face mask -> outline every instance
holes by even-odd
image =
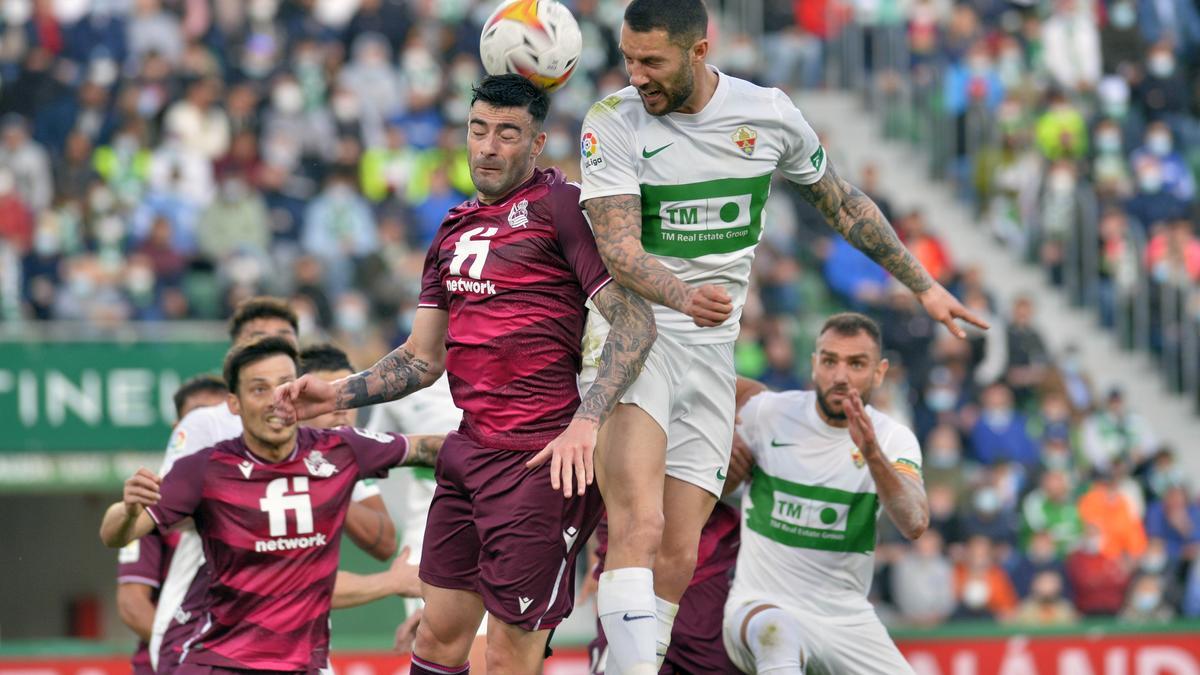
[[[57,232],[49,228],[44,227],[38,229],[35,235],[33,244],[35,252],[40,256],[45,257],[49,257],[58,253],[61,248],[61,243]]]
[[[1083,546],[1085,551],[1091,554],[1099,554],[1102,548],[1103,540],[1101,536],[1094,536],[1086,539]]]
[[[1013,414],[1011,409],[1004,408],[1002,409],[985,409],[982,415],[985,424],[993,429],[1000,429],[1008,427],[1012,419]]]
[[[1156,554],[1148,554],[1143,557],[1140,566],[1142,571],[1151,574],[1156,574],[1160,573],[1166,568],[1167,560],[1166,556],[1161,553]]]
[[[984,488],[976,492],[974,499],[974,505],[977,511],[983,514],[993,514],[997,512],[1000,505],[999,497],[995,490],[988,488]]]
[[[957,395],[952,389],[938,387],[930,390],[926,396],[926,403],[931,410],[937,413],[949,411],[953,408],[957,399]]]
[[[301,335],[314,335],[317,329],[317,322],[312,314],[305,312],[297,312],[298,333]]]
[[[303,106],[303,94],[299,86],[291,83],[286,83],[276,87],[272,95],[272,101],[275,107],[280,111],[286,114],[294,114],[300,111]]]
[[[338,310],[336,317],[336,323],[341,330],[351,333],[356,333],[362,330],[367,324],[367,316],[365,310],[357,307],[350,306]]]
[[[990,590],[986,582],[978,579],[969,581],[964,587],[963,592],[963,602],[967,607],[975,609],[983,607],[990,597]]]
[[[931,448],[927,461],[930,466],[943,469],[953,467],[957,465],[959,461],[959,453],[955,448],[951,447],[945,448]]]
[[[1048,185],[1051,191],[1061,194],[1070,192],[1075,186],[1075,178],[1073,174],[1068,171],[1055,171],[1049,176]]]
[[[1175,66],[1174,58],[1170,54],[1162,53],[1158,53],[1150,58],[1148,64],[1148,70],[1155,76],[1161,78],[1166,78],[1172,76]]]
[[[1172,140],[1169,134],[1161,133],[1155,133],[1148,136],[1146,143],[1150,152],[1160,157],[1170,154],[1172,147]]]
[[[1160,172],[1153,170],[1145,170],[1138,175],[1138,183],[1142,192],[1150,194],[1156,194],[1162,189],[1163,183],[1163,178]]]
[[[360,106],[357,100],[352,96],[338,96],[333,99],[331,105],[334,116],[337,120],[345,123],[357,120],[360,115]]]
[[[1117,3],[1110,8],[1109,17],[1113,26],[1120,29],[1127,29],[1133,26],[1136,21],[1136,10],[1132,4],[1128,3]]]
[[[248,14],[253,20],[262,22],[269,21],[275,16],[277,9],[277,0],[251,0],[248,5]]]
[[[1159,593],[1155,592],[1141,592],[1134,595],[1132,603],[1134,608],[1139,611],[1144,613],[1148,613],[1156,609],[1160,603],[1161,598]]]
[[[90,205],[93,212],[100,213],[106,213],[112,210],[115,204],[115,198],[111,191],[105,188],[101,188],[93,192],[90,199]]]
[[[1111,131],[1106,131],[1098,134],[1096,138],[1097,149],[1103,153],[1118,153],[1121,149],[1121,138],[1119,132]]]
[[[129,269],[126,279],[126,284],[129,291],[136,296],[142,296],[147,295],[152,292],[155,281],[154,271],[149,268],[144,266],[137,266]]]

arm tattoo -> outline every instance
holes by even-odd
[[[409,443],[409,449],[402,464],[406,466],[417,466],[434,467],[439,453],[445,439],[445,435],[432,435],[421,434],[417,435],[407,435]]]
[[[337,389],[336,402],[338,409],[356,408],[398,399],[403,397],[424,386],[423,381],[430,370],[430,363],[417,357],[405,346],[401,346],[383,358],[369,369],[346,378]]]
[[[924,487],[920,479],[900,474],[881,453],[868,461],[868,467],[875,484],[879,499],[892,522],[903,535],[910,539],[915,539],[926,530],[929,524],[929,509]]]
[[[642,220],[640,195],[617,195],[588,199],[584,205],[592,225],[598,249],[609,271],[618,283],[650,301],[681,311],[685,310],[691,288],[645,251],[641,242]]]
[[[850,243],[886,269],[915,294],[931,288],[934,282],[926,270],[897,237],[894,230],[872,199],[836,174],[833,166],[830,162],[823,177],[812,185],[798,185],[800,194],[823,214],[830,225]]]
[[[650,349],[657,336],[656,324],[651,309],[645,300],[615,283],[610,283],[593,297],[593,302],[611,326],[609,333],[603,346],[596,379],[585,394],[574,417],[602,424],[640,372]]]

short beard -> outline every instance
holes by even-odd
[[[672,79],[667,88],[663,88],[662,92],[666,100],[666,107],[662,113],[649,113],[655,116],[664,116],[676,111],[685,104],[692,95],[695,88],[695,79],[690,67],[685,63],[677,76]]]
[[[831,420],[841,422],[847,419],[844,409],[845,403],[843,403],[843,412],[835,412],[832,408],[827,398],[828,392],[822,389],[818,386],[814,386],[817,397],[817,403],[825,417]],[[872,392],[869,390],[865,392],[860,392],[860,397],[863,401],[864,407],[869,404]],[[847,387],[847,397],[851,390]]]

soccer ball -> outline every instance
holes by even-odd
[[[576,20],[568,8],[554,0],[508,0],[497,8],[485,22],[481,37],[480,52],[484,68],[491,75],[510,73],[520,74],[547,91],[554,91],[566,83],[573,73],[582,50],[582,36]]]

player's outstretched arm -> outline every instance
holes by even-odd
[[[141,468],[124,483],[123,501],[112,504],[105,513],[100,528],[100,538],[105,545],[111,548],[120,548],[152,531],[156,525],[144,508],[158,503],[160,498],[159,487],[162,479],[145,468]]]
[[[387,571],[375,574],[363,575],[338,570],[331,602],[333,609],[355,607],[394,595],[405,597],[418,598],[422,595],[417,566],[407,563],[411,552],[406,546],[396,557]]]
[[[156,607],[153,597],[156,588],[142,583],[119,583],[117,590],[117,604],[118,614],[122,622],[144,641],[150,641]]]
[[[444,371],[445,355],[445,341],[449,315],[445,310],[423,307],[416,311],[411,335],[406,342],[365,371],[331,382],[326,382],[311,375],[306,375],[291,383],[280,385],[275,391],[275,404],[278,414],[290,421],[309,419],[332,411],[355,408],[396,400],[434,383]]]
[[[928,527],[930,517],[928,503],[922,480],[916,472],[900,471],[886,457],[878,444],[873,426],[858,392],[853,390],[844,405],[851,437],[863,456],[876,486],[877,493],[889,517],[901,533],[910,540],[918,539]]]
[[[445,434],[406,434],[409,445],[409,449],[402,463],[403,466],[416,466],[434,468],[436,464],[436,460],[445,440]]]
[[[946,325],[956,337],[965,338],[967,334],[956,324],[955,319],[961,319],[986,330],[989,324],[968,310],[930,276],[923,266],[900,241],[891,225],[871,198],[838,175],[831,161],[827,163],[825,173],[816,183],[798,186],[800,194],[823,214],[830,225],[850,243],[886,269],[916,295],[928,313],[936,320]]]
[[[362,550],[378,560],[386,561],[396,554],[396,530],[382,497],[375,495],[350,504],[344,526],[347,536]]]
[[[565,498],[575,494],[583,495],[594,479],[593,456],[599,428],[640,372],[657,334],[656,324],[650,306],[642,298],[617,284],[609,283],[593,296],[592,301],[611,326],[602,350],[596,378],[585,394],[568,428],[525,465],[529,467],[539,466],[547,460],[551,460],[551,484],[554,489],[562,489]]]
[[[635,193],[592,198],[583,203],[592,226],[598,249],[609,271],[617,282],[649,301],[669,307],[692,317],[697,325],[706,327],[719,326],[727,320],[733,311],[732,299],[723,288],[709,284],[693,288],[681,280],[646,251],[641,242],[641,197]]]

